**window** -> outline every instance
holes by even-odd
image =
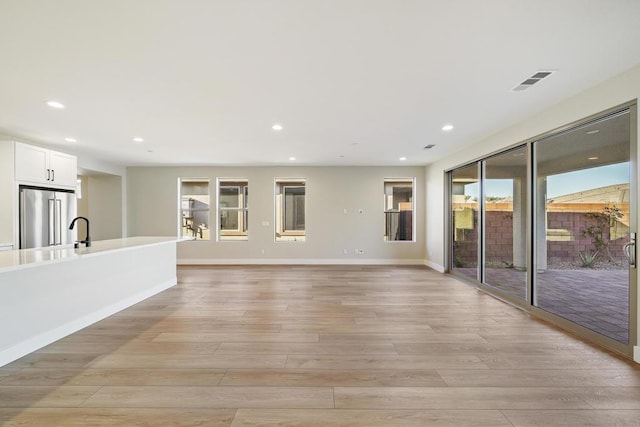
[[[384,204],[385,226],[384,241],[413,241],[414,214],[414,179],[410,178],[402,179],[384,179]]]
[[[196,240],[209,240],[209,213],[210,207],[209,184],[209,180],[205,179],[199,179],[179,178],[180,200],[180,221],[179,228],[181,237],[195,237]]]
[[[306,188],[304,179],[276,179],[276,241],[305,241],[306,234],[305,229],[305,206]]]
[[[237,179],[218,179],[218,217],[219,221],[218,230],[218,241],[229,241],[248,240],[248,181]]]

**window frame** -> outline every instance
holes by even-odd
[[[307,237],[307,229],[306,225],[307,219],[306,199],[307,195],[307,182],[306,178],[276,178],[274,188],[274,238],[275,242],[305,242]],[[285,205],[286,201],[285,193],[287,188],[304,188],[304,216],[305,222],[303,230],[286,230],[286,209]]]
[[[249,231],[248,214],[249,210],[248,199],[248,194],[249,180],[246,178],[226,178],[218,177],[216,188],[216,242],[228,242],[249,241]],[[238,188],[239,207],[225,207],[221,206],[221,188]],[[221,226],[222,224],[221,219],[223,211],[228,212],[242,212],[243,214],[239,215],[238,230],[226,230],[224,235]],[[242,231],[243,227],[246,231]]]
[[[416,218],[417,214],[416,191],[416,177],[387,177],[383,179],[383,189],[382,208],[383,214],[382,229],[383,241],[386,243],[416,243]],[[403,183],[411,185],[411,210],[412,214],[411,223],[411,239],[405,240],[393,240],[388,238],[387,233],[387,221],[386,216],[388,212],[387,207],[387,202],[386,185],[393,183]]]
[[[211,228],[210,223],[211,225],[211,182],[210,178],[178,177],[177,184],[177,234],[180,239],[199,241],[210,241],[211,237],[210,232]],[[209,203],[207,204],[208,208],[198,208],[184,207],[183,183],[187,182],[202,183],[207,183],[207,196]],[[184,234],[185,227],[185,218],[193,218],[193,216],[185,217],[183,213],[188,210],[190,213],[199,212],[207,212],[207,230],[209,230],[208,238],[204,238],[203,230],[191,228],[193,235],[191,236]],[[202,234],[200,239],[196,238],[199,231]]]

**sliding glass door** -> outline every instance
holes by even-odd
[[[480,196],[479,177],[479,168],[478,163],[473,164],[453,171],[451,175],[451,193],[452,249],[452,270],[473,279],[479,279],[478,262],[479,252],[479,200]]]
[[[635,128],[636,106],[631,106],[590,120],[453,170],[449,172],[450,200],[450,246],[449,271],[476,282],[480,288],[534,312],[541,317],[566,326],[628,354],[636,340],[637,286],[635,275],[635,228],[637,221],[635,153],[632,149],[636,144]]]
[[[534,143],[536,162],[536,255],[535,306],[624,344],[629,343],[630,283],[629,263],[625,255],[625,247],[630,241],[630,114],[628,110]]]
[[[526,226],[527,220],[527,147],[523,146],[486,159],[483,163],[484,167],[484,198],[483,208],[484,218],[484,268],[483,283],[520,300],[526,300],[527,268]]]

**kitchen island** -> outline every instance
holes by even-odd
[[[0,367],[162,291],[176,284],[176,243],[182,240],[174,237],[131,237],[93,242],[91,247],[82,247],[75,249],[71,246],[7,251],[0,251]]]

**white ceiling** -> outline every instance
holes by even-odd
[[[640,0],[454,0],[106,0],[0,0],[0,132],[60,149],[125,165],[170,164],[243,164],[370,165],[427,164],[640,63]],[[509,90],[540,69],[559,71],[523,93]],[[43,104],[46,99],[63,102],[67,108],[58,111]],[[440,129],[447,122],[456,126],[446,134]],[[276,133],[270,127],[280,122],[285,129]],[[145,143],[132,144],[133,136],[143,136]],[[64,142],[65,137],[77,138],[77,143]],[[433,150],[423,150],[426,144],[437,144]]]

